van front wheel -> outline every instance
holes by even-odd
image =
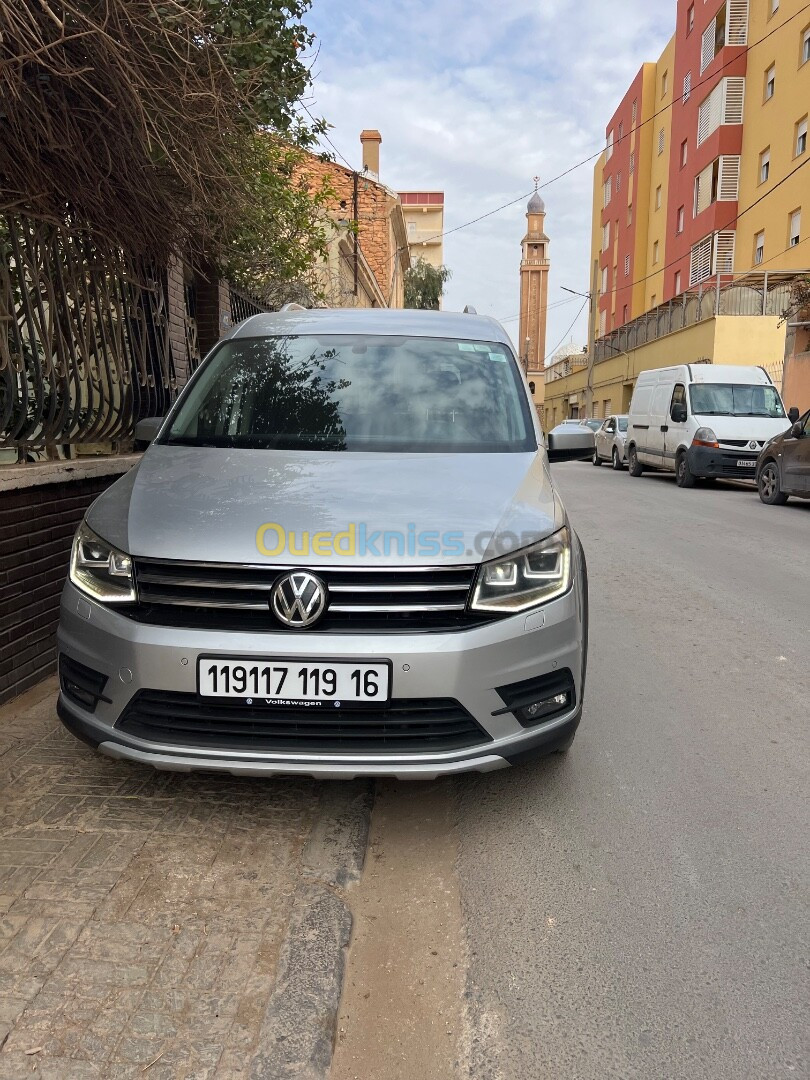
[[[679,487],[688,488],[694,487],[697,479],[690,469],[686,453],[682,452],[678,457],[676,463],[676,482]]]
[[[641,464],[639,462],[635,446],[631,446],[628,451],[627,455],[628,459],[628,471],[630,476],[637,477],[641,476],[643,471]]]

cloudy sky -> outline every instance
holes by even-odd
[[[315,0],[306,22],[319,38],[320,52],[313,68],[316,79],[309,108],[332,123],[331,141],[355,168],[361,165],[359,131],[377,127],[382,133],[381,179],[394,189],[444,189],[446,231],[532,191],[535,174],[542,183],[599,150],[607,120],[642,62],[657,59],[674,28],[676,0],[623,0],[617,5],[598,0],[391,0]],[[444,260],[454,273],[445,297],[445,307],[460,309],[467,303],[504,321],[514,340],[518,334],[520,240],[525,230],[525,202],[445,237]],[[582,302],[561,291],[560,285],[587,291],[593,164],[588,164],[544,189],[552,261],[549,303],[571,302],[549,309],[547,351],[563,340],[587,341],[586,312],[575,318]]]

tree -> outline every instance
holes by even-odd
[[[134,263],[164,262],[170,254],[197,253],[219,265],[234,264],[248,282],[250,249],[237,251],[239,243],[252,245],[262,265],[254,278],[266,277],[268,266],[282,279],[299,274],[301,261],[312,264],[323,242],[314,226],[319,193],[311,200],[293,183],[290,157],[311,144],[323,124],[303,125],[297,106],[311,79],[304,57],[314,38],[302,22],[311,0],[63,0],[0,0],[0,210],[54,223],[74,235],[89,236],[101,251],[125,251]]]
[[[410,309],[433,310],[438,310],[446,282],[450,279],[452,273],[446,266],[434,267],[420,256],[407,272],[405,278],[405,307]]]

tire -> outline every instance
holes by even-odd
[[[622,471],[623,466],[621,461],[619,457],[618,451],[616,447],[614,447],[612,453],[612,467],[614,471]]]
[[[643,474],[643,468],[638,460],[637,452],[635,446],[631,446],[628,451],[628,471],[630,476],[639,477]]]
[[[782,492],[778,467],[775,461],[768,461],[761,470],[757,481],[758,490],[761,501],[767,505],[783,505],[787,502],[788,496]]]
[[[601,466],[602,462],[598,454],[598,450],[595,446],[594,449],[592,459],[593,466],[597,467]]]
[[[677,456],[676,465],[676,480],[677,486],[684,488],[691,488],[695,486],[697,479],[690,469],[686,453],[683,452]]]

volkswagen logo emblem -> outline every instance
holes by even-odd
[[[325,583],[315,575],[303,570],[295,570],[284,574],[276,581],[271,592],[270,605],[273,612],[280,622],[293,629],[302,629],[313,625],[322,615],[326,606],[327,590]]]

